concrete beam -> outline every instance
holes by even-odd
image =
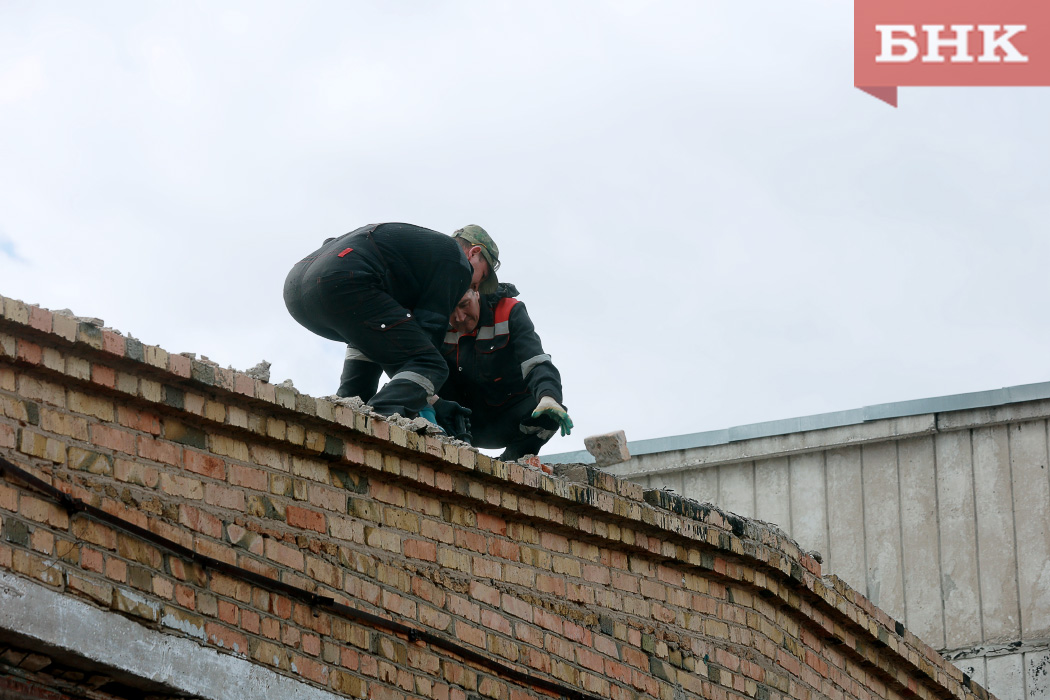
[[[340,696],[276,673],[242,658],[203,647],[193,641],[147,628],[116,613],[102,610],[34,582],[0,571],[0,638],[7,631],[91,664],[95,664],[177,691],[210,700],[242,700],[249,697],[273,697],[291,700],[343,700]]]

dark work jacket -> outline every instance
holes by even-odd
[[[453,400],[475,411],[487,407],[491,409],[511,404],[530,393],[536,403],[544,396],[550,396],[562,404],[562,390],[559,372],[543,349],[538,335],[523,303],[514,298],[519,293],[513,285],[502,283],[495,294],[481,296],[479,325],[472,334],[464,334],[448,329],[442,351],[450,370],[448,378],[439,393],[442,398]]]
[[[417,321],[439,348],[451,313],[471,284],[473,269],[458,243],[450,236],[418,226],[401,223],[383,223],[362,227],[340,237],[326,240],[322,247],[304,260],[308,265],[304,272],[304,279],[350,273],[349,279],[362,279],[381,288],[403,307],[413,312]]]

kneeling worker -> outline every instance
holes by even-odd
[[[518,292],[514,285],[501,283],[495,293],[479,295],[471,289],[463,297],[449,318],[452,329],[446,333],[442,351],[449,368],[449,377],[439,392],[440,397],[457,403],[470,410],[471,444],[485,448],[506,448],[500,459],[512,461],[537,452],[560,429],[562,435],[569,435],[573,424],[563,405],[560,374],[543,348],[524,305],[515,298]]]
[[[451,237],[425,228],[399,223],[387,223],[363,227],[327,242],[295,265],[285,280],[284,301],[293,318],[314,334],[358,348],[392,379],[377,393],[368,396],[368,404],[381,414],[414,417],[428,406],[428,400],[445,380],[448,370],[438,349],[450,315],[466,291],[480,287],[484,292],[497,284],[494,270],[498,263],[498,254],[470,241]]]

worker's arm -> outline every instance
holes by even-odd
[[[433,269],[428,283],[422,290],[414,312],[417,321],[427,333],[436,347],[441,348],[449,322],[449,317],[471,284],[472,274],[470,265],[464,260],[456,262],[444,261]]]
[[[523,303],[519,302],[514,305],[509,315],[510,333],[510,342],[521,372],[527,386],[537,402],[545,396],[550,396],[560,404],[562,400],[562,390],[560,374],[554,365],[549,354],[545,354],[539,337]]]

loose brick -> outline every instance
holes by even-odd
[[[48,310],[35,306],[27,306],[28,318],[28,325],[33,328],[50,334],[52,327],[52,315]]]

